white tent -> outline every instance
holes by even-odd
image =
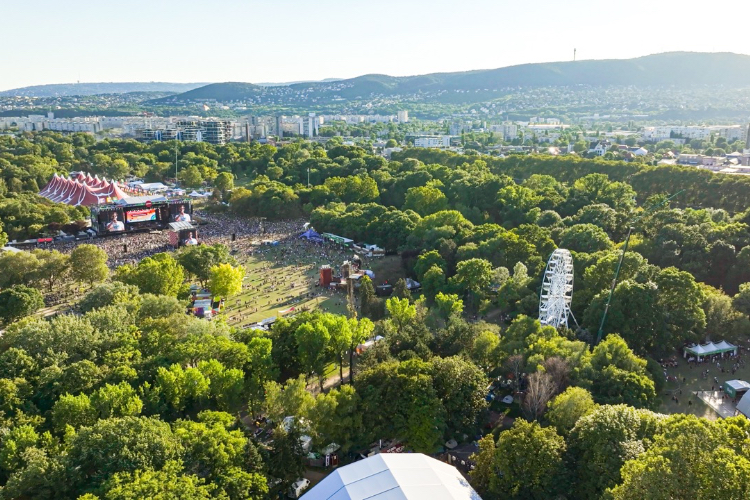
[[[710,356],[730,352],[737,355],[737,346],[733,345],[723,340],[715,344],[711,342],[701,345],[695,345],[684,348],[684,357],[686,357],[690,354],[700,358],[706,356]]]
[[[747,391],[742,397],[738,403],[736,407],[736,414],[741,414],[749,418],[750,418],[750,391]]]
[[[375,500],[482,500],[460,473],[452,466],[422,454],[411,453],[403,454],[386,454],[382,453],[337,469],[301,497],[306,500],[358,500],[362,499]]]

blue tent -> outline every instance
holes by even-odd
[[[304,238],[308,240],[309,241],[322,242],[323,238],[317,232],[312,229],[308,229],[308,230],[301,234],[299,238]]]

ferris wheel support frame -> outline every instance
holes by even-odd
[[[539,308],[539,319],[542,324],[557,328],[561,326],[568,327],[568,316],[573,316],[570,308],[572,300],[574,279],[573,260],[569,250],[558,248],[551,254],[545,269],[540,295]]]

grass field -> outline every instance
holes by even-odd
[[[279,246],[265,246],[251,255],[244,253],[235,253],[235,257],[247,270],[242,293],[230,299],[224,313],[231,325],[245,326],[272,317],[278,317],[281,311],[294,307],[295,311],[304,310],[320,310],[340,314],[347,314],[345,291],[328,291],[315,286],[318,282],[320,265],[327,264],[337,270],[343,261],[352,257],[353,253],[335,250],[323,252],[309,251],[290,255],[283,243]],[[377,284],[385,281],[394,282],[403,276],[399,256],[389,256],[378,259],[370,259],[363,262],[363,268],[374,270]]]

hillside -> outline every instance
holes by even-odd
[[[319,102],[334,98],[347,100],[377,96],[409,96],[422,93],[425,99],[437,102],[466,102],[485,98],[501,90],[513,87],[544,87],[585,85],[658,86],[705,85],[744,85],[750,82],[750,56],[730,53],[707,53],[673,52],[620,60],[595,60],[526,64],[495,69],[398,77],[375,74],[331,82],[312,82],[273,87],[266,87],[245,83],[218,83],[154,101],[156,103],[181,102],[199,99],[215,99],[219,101],[233,101],[254,100],[258,104],[270,101],[296,103],[314,100]]]
[[[172,92],[183,93],[207,84],[205,83],[180,83],[158,82],[101,82],[99,83],[73,83],[40,85],[24,87],[0,92],[0,97],[16,96],[35,97],[50,97],[83,96],[106,94],[120,94],[138,92]]]

